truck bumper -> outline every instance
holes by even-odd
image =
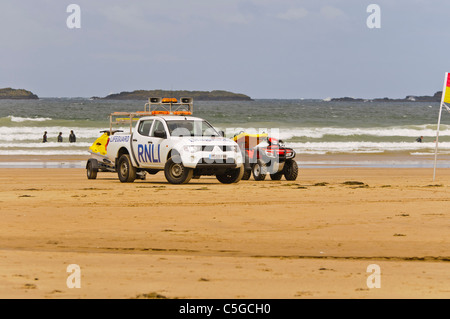
[[[208,153],[202,154],[202,153],[182,155],[181,158],[184,166],[195,169],[197,168],[214,169],[214,168],[219,169],[230,169],[238,167],[243,164],[243,160],[240,153],[232,153],[231,152],[222,154],[227,157],[223,159],[214,159],[208,158]]]
[[[235,169],[242,165],[243,164],[229,163],[206,163],[202,160],[200,160],[194,169],[194,175],[213,175],[224,174],[227,170],[234,169]]]

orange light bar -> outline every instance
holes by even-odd
[[[163,98],[162,101],[162,103],[177,103],[177,99],[175,98]]]
[[[174,111],[173,114],[176,115],[192,115],[192,112],[188,111]]]
[[[171,113],[168,111],[152,111],[151,114],[153,115],[162,114],[167,115]]]

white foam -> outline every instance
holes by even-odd
[[[341,128],[331,127],[309,128],[282,128],[279,130],[280,134],[279,138],[287,140],[295,137],[314,138],[322,138],[326,136],[341,136],[345,137],[354,136],[362,136],[389,137],[407,137],[416,138],[420,136],[428,137],[432,138],[436,136],[436,130],[428,125],[422,125],[420,126],[396,127],[388,127],[384,128],[380,127],[366,128]],[[450,126],[443,126],[440,130],[440,136],[450,136]]]
[[[47,137],[50,142],[53,138],[56,142],[56,139],[60,131],[63,133],[63,138],[68,139],[71,130],[73,130],[77,138],[77,139],[82,138],[96,140],[101,134],[99,128],[85,128],[77,127],[71,128],[59,126],[46,128],[40,127],[33,127],[29,126],[23,127],[10,127],[2,126],[0,129],[0,142],[25,141],[41,141],[45,130],[47,133]]]
[[[38,161],[28,162],[19,162],[15,161],[17,162],[0,162],[0,168],[85,168],[87,162],[83,161],[74,161],[60,162],[52,161],[42,162]]]
[[[28,117],[24,117],[8,116],[8,117],[11,121],[12,122],[18,122],[18,123],[30,121],[33,122],[39,122],[48,121],[52,120],[52,118],[44,117],[38,117],[32,118]]]
[[[286,146],[291,147],[299,153],[313,154],[318,152],[341,153],[376,153],[400,151],[407,151],[414,152],[427,150],[431,152],[435,147],[435,143],[399,142],[306,142],[304,143],[286,143]],[[450,142],[443,142],[439,144],[439,151],[450,151]]]
[[[2,150],[0,155],[54,155],[89,155],[90,153],[86,150]]]
[[[70,142],[49,142],[45,143],[37,142],[39,143],[34,142],[36,143],[0,143],[0,150],[6,148],[67,148],[72,147],[70,148],[77,147],[89,147],[93,144],[92,143],[84,142],[68,143]]]
[[[249,133],[254,133],[267,132],[271,134],[278,134],[280,139],[288,140],[296,137],[307,138],[323,138],[327,136],[340,136],[344,137],[359,136],[390,137],[406,137],[415,138],[422,136],[432,138],[436,136],[436,125],[432,124],[425,124],[423,125],[410,125],[404,126],[382,127],[353,128],[331,127],[301,127],[285,128],[267,127],[266,129],[256,128],[234,128],[236,127],[220,128],[226,132],[237,133],[243,130]],[[441,125],[440,130],[440,136],[450,136],[450,125]]]
[[[419,156],[428,156],[435,155],[435,151],[433,150],[434,151],[424,152],[411,152],[410,155]],[[438,151],[438,155],[445,155],[450,154],[450,151],[442,151],[442,149],[439,149]]]

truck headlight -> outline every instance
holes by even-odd
[[[188,152],[193,153],[197,152],[202,151],[202,146],[200,145],[185,145],[183,148],[184,151]]]

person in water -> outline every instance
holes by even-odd
[[[43,137],[42,142],[45,143],[47,142],[47,131],[45,131]]]
[[[60,132],[57,138],[58,143],[59,142],[63,142],[62,133],[63,132]]]
[[[72,129],[71,132],[69,136],[69,142],[72,143],[76,142],[76,137]]]
[[[422,143],[423,139],[423,136],[421,136],[415,140],[418,141],[416,142]]]

